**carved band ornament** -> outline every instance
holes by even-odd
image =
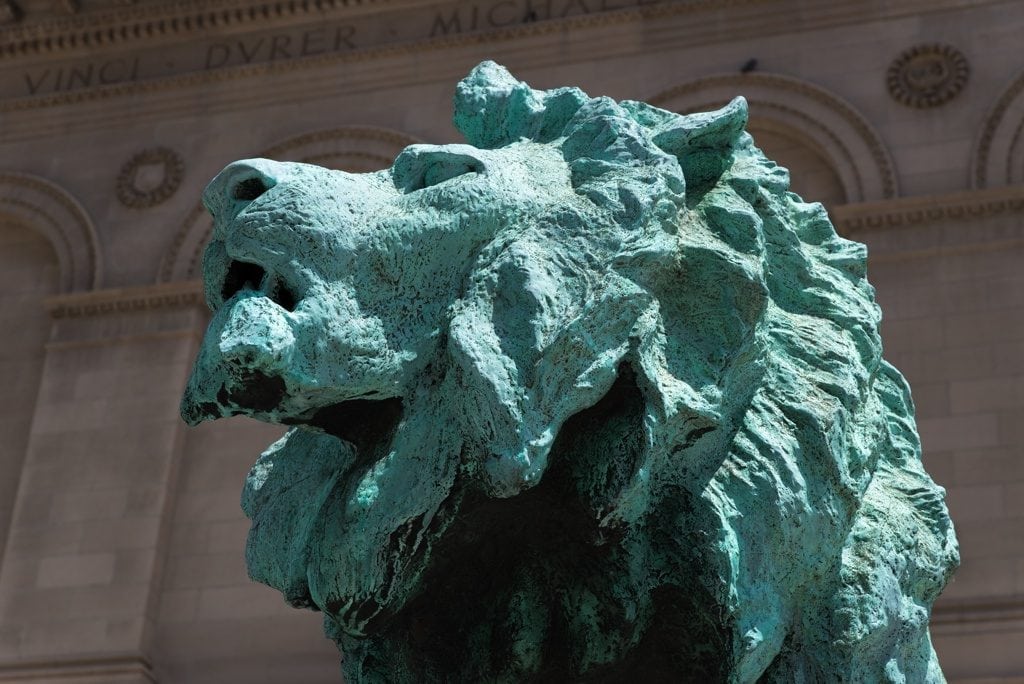
[[[94,11],[0,28],[0,64],[12,67],[0,73],[0,111],[13,111],[81,102],[132,93],[154,92],[245,77],[478,43],[522,40],[526,37],[633,21],[728,12],[735,22],[675,23],[674,42],[690,45],[791,31],[784,1],[776,0],[477,0],[473,2],[444,3],[430,0],[304,0],[255,3],[243,0],[180,0],[172,4],[127,6],[102,12]],[[862,4],[849,0],[826,0],[800,9],[804,31],[864,20]],[[877,21],[911,12],[951,10],[978,4],[967,0],[907,0],[899,5],[874,7],[871,14]],[[33,66],[18,70],[17,64],[25,58],[35,58]],[[771,3],[776,11],[769,17],[762,7]],[[49,63],[38,63],[39,56],[54,58]]]
[[[847,235],[863,230],[899,228],[946,221],[968,221],[1008,214],[1024,214],[1024,186],[1013,186],[938,195],[906,197],[893,200],[838,206],[830,213],[837,229],[842,234]]]
[[[182,281],[178,282],[130,288],[105,289],[91,292],[62,295],[48,298],[44,303],[53,319],[86,317],[119,313],[128,313],[164,309],[176,309],[203,306],[202,287],[198,281]]]
[[[17,71],[0,72],[0,109],[17,110],[85,100],[175,84],[186,85],[267,70],[303,68],[326,61],[361,59],[412,49],[443,46],[476,40],[484,34],[496,40],[645,17],[696,11],[715,3],[704,0],[681,2],[677,0],[484,0],[447,5],[414,4],[392,9],[382,0],[380,12],[325,16],[317,9],[316,24],[308,24],[314,2],[292,2],[256,11],[249,33],[213,31],[161,45],[143,30],[131,54],[92,49],[75,59],[55,61]],[[170,19],[166,23],[171,26],[191,24],[211,29],[249,21],[256,8],[236,8],[214,12],[219,19]],[[81,41],[80,48],[104,48],[116,44],[126,28],[99,31],[94,39]],[[761,3],[767,0],[719,0],[718,5]],[[6,50],[14,56],[0,31],[0,64]],[[17,55],[34,54],[26,46]]]

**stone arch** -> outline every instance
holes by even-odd
[[[686,113],[719,107],[738,95],[746,97],[750,110],[750,127],[756,134],[758,130],[773,131],[800,145],[805,153],[821,160],[836,176],[846,204],[891,198],[898,196],[898,183],[893,160],[881,138],[868,121],[848,103],[823,88],[792,77],[766,73],[723,74],[704,77],[661,92],[648,99],[650,103],[663,108]]]
[[[1024,182],[1024,114],[1024,72],[1008,85],[989,111],[974,147],[971,163],[971,185],[976,188],[994,187]]]
[[[85,209],[65,190],[48,180],[25,173],[0,172],[0,213],[17,223],[36,229],[49,241],[56,255],[59,271],[58,292],[66,293],[100,288],[102,278],[102,258],[97,232]]]
[[[826,151],[812,139],[784,123],[762,117],[753,117],[748,124],[748,129],[759,147],[770,158],[789,170],[791,177],[791,190],[810,200],[822,202],[827,208],[848,203],[849,190]]]
[[[403,148],[420,141],[410,136],[385,128],[348,126],[339,128],[308,133],[293,137],[266,149],[256,156],[285,161],[296,161],[356,172],[373,171],[388,167]],[[197,278],[200,274],[202,252],[212,232],[212,222],[201,202],[197,202],[183,222],[161,264],[158,282]]]

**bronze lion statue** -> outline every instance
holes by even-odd
[[[454,121],[470,145],[411,145],[386,170],[363,175],[258,159],[230,164],[203,195],[216,225],[203,262],[207,300],[214,314],[181,406],[188,423],[240,414],[293,427],[252,466],[242,504],[252,523],[246,555],[251,578],[279,589],[292,605],[323,611],[326,634],[339,645],[348,682],[532,681],[943,682],[928,630],[930,608],[958,563],[958,549],[941,490],[923,470],[909,389],[900,374],[880,357],[879,310],[865,276],[866,248],[836,235],[823,208],[788,192],[788,172],[764,157],[746,132],[746,103],[740,98],[715,112],[682,116],[638,102],[589,97],[576,88],[535,91],[486,61],[457,86]]]

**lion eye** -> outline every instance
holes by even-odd
[[[454,162],[449,161],[444,163],[429,167],[424,174],[421,180],[421,187],[428,187],[433,186],[466,174],[479,172],[479,166],[462,160],[458,160]]]
[[[261,177],[249,177],[238,182],[234,187],[232,193],[234,199],[244,201],[251,201],[256,199],[266,192],[268,188]]]
[[[294,292],[283,283],[279,281],[271,292],[270,295],[271,300],[287,311],[291,312],[294,311],[297,305],[297,298]]]
[[[254,263],[232,260],[228,269],[221,292],[222,301],[226,302],[239,292],[244,290],[261,291],[270,299],[282,308],[290,312],[294,311],[300,299],[292,289],[279,277],[275,275],[269,275],[264,268]]]
[[[473,173],[483,173],[485,169],[482,161],[469,154],[463,153],[447,148],[422,145],[414,145],[407,148],[397,157],[392,169],[393,177],[396,186],[405,192],[412,192],[436,185],[460,176]]]

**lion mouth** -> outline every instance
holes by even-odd
[[[403,414],[403,401],[399,398],[380,399],[356,398],[317,409],[311,418],[291,418],[280,421],[285,424],[317,428],[292,430],[281,443],[262,454],[247,478],[243,494],[243,509],[253,522],[249,537],[247,556],[250,576],[280,590],[292,606],[331,611],[333,607],[318,605],[310,588],[310,568],[316,567],[321,541],[317,526],[308,524],[311,516],[327,516],[334,521],[344,516],[345,502],[352,494],[352,489],[389,451]],[[337,612],[352,612],[362,621],[379,612],[375,597],[334,606]],[[280,563],[267,561],[282,553],[292,559],[289,570],[282,573]],[[388,576],[382,595],[388,595],[393,577]],[[305,517],[294,517],[297,510],[306,511]]]
[[[398,397],[383,399],[360,398],[347,400],[318,409],[310,418],[286,422],[311,425],[352,444],[360,455],[373,456],[389,444],[401,420],[403,412],[403,401]]]

